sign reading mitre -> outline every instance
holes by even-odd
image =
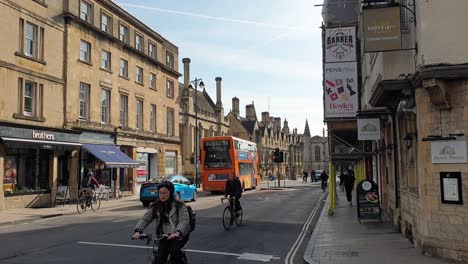
[[[326,28],[325,50],[325,54],[326,62],[335,62],[356,61],[356,54],[355,27],[340,27],[338,28]]]

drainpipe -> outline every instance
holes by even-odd
[[[398,151],[397,137],[396,120],[396,115],[397,115],[396,111],[392,111],[391,118],[392,116],[392,126],[394,149],[393,154],[394,168],[395,196],[395,208],[399,208],[399,199],[400,201],[399,194],[399,180]]]

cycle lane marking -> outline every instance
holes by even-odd
[[[243,260],[247,260],[267,262],[271,260],[277,260],[281,258],[271,255],[260,254],[250,253],[243,253],[241,254],[225,252],[215,251],[198,250],[192,249],[184,249],[185,252],[199,253],[206,254],[218,255],[231,256],[237,257],[237,259]],[[79,241],[78,244],[90,245],[105,246],[118,247],[137,248],[141,248],[145,249],[152,248],[152,246],[145,246],[133,245],[123,244],[105,243],[95,242]]]

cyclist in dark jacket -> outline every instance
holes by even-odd
[[[235,198],[235,203],[236,211],[240,210],[241,209],[240,200],[242,193],[242,187],[241,183],[239,179],[235,174],[231,174],[226,182],[225,189],[225,197]]]

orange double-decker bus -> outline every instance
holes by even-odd
[[[239,177],[242,184],[243,189],[254,189],[260,182],[260,178],[257,169],[258,162],[257,147],[255,143],[231,136],[217,136],[215,137],[206,137],[202,139],[201,146],[201,159],[202,187],[203,191],[217,192],[224,191],[225,185],[228,175],[233,174]]]

